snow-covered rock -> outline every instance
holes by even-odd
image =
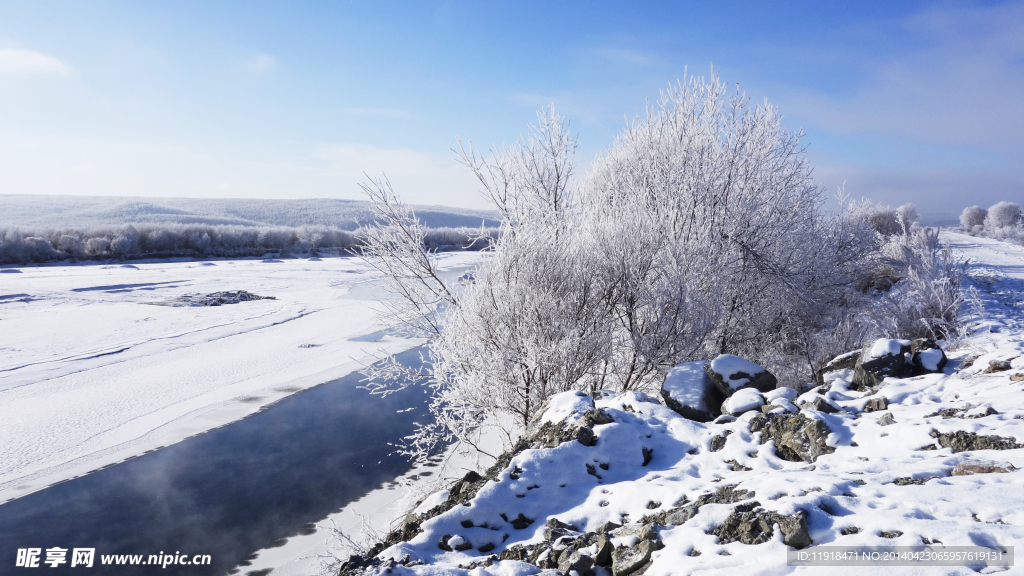
[[[938,344],[931,340],[922,338],[913,341],[905,340],[881,339],[865,346],[860,354],[854,370],[853,387],[861,389],[869,388],[873,389],[881,386],[885,378],[903,378],[942,371],[948,361],[945,354]],[[827,377],[826,371],[822,368],[823,379]]]
[[[776,414],[760,415],[751,420],[750,427],[751,431],[762,431],[761,443],[773,441],[776,454],[780,459],[796,462],[800,461],[814,463],[820,456],[835,453],[835,448],[827,443],[833,431],[822,420],[806,416],[802,414]]]
[[[915,339],[911,344],[912,359],[915,375],[942,371],[947,362],[947,358],[944,352],[937,343],[929,339]]]
[[[714,385],[704,369],[705,361],[681,363],[670,370],[661,389],[661,394],[667,406],[686,418],[701,422],[707,422],[721,414],[721,406],[725,397]]]
[[[976,459],[972,459],[957,464],[951,473],[951,476],[966,476],[978,474],[1004,473],[1008,473],[1016,470],[1012,463],[1001,461],[996,461]]]
[[[784,387],[780,387],[763,394],[766,402],[771,403],[778,399],[785,399],[791,401],[795,400],[800,395],[798,391],[792,388]]]
[[[719,356],[704,366],[705,371],[713,383],[726,397],[730,396],[739,389],[750,387],[765,393],[776,388],[777,382],[775,376],[759,365],[738,356],[724,354]]]
[[[911,348],[912,341],[907,340],[881,339],[865,345],[856,364],[854,373],[853,382],[854,387],[860,389],[872,389],[880,386],[886,377],[903,378],[911,375],[913,368]]]
[[[753,388],[745,388],[738,390],[723,403],[723,412],[736,416],[745,412],[758,409],[765,404],[764,399],[759,391]]]
[[[820,385],[825,385],[829,379],[828,375],[835,372],[854,369],[861,356],[861,350],[856,350],[842,354],[833,359],[815,373],[816,382]]]
[[[795,404],[802,409],[817,411],[830,414],[840,411],[840,407],[832,400],[816,391],[812,391],[800,396]]]
[[[879,339],[871,344],[867,345],[862,355],[867,361],[905,354],[913,342],[908,340],[886,339]]]

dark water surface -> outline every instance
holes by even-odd
[[[128,461],[0,505],[0,574],[52,574],[107,575],[164,574],[223,575],[255,551],[310,529],[310,525],[410,469],[407,461],[391,454],[392,444],[413,431],[413,422],[428,417],[426,388],[417,385],[383,399],[358,388],[359,373],[295,394],[250,417]],[[100,556],[113,555],[154,555],[179,553],[186,555],[209,554],[213,558],[210,566],[102,566]],[[18,548],[41,548],[39,568],[15,568]],[[72,548],[96,548],[93,567],[70,567]],[[67,563],[53,569],[46,563],[46,548],[67,548]],[[405,365],[418,366],[420,347],[397,356]],[[411,412],[395,413],[412,406]]]

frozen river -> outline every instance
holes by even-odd
[[[358,388],[356,371],[379,346],[396,353],[416,345],[415,341],[379,337],[375,302],[366,299],[371,272],[356,258],[328,258],[323,260],[175,262],[3,269],[0,278],[0,503],[0,531],[5,534],[1,559],[24,547],[97,547],[97,554],[211,553],[215,574],[224,573],[255,549],[281,547],[287,538],[312,533],[316,522],[408,470],[408,463],[387,454],[424,411],[425,392],[417,387],[383,401]],[[213,307],[174,307],[150,305],[186,294],[204,294],[225,290],[244,290],[273,299]],[[448,254],[440,259],[453,276],[476,260],[477,254]]]

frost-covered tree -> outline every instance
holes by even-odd
[[[822,192],[815,184],[797,133],[784,130],[777,109],[767,104],[752,107],[743,93],[731,93],[715,76],[709,81],[693,77],[665,92],[657,106],[649,108],[646,117],[629,125],[606,155],[600,159],[585,188],[589,205],[612,213],[637,214],[630,230],[650,230],[657,240],[637,251],[651,260],[662,255],[674,263],[676,281],[700,307],[714,315],[710,334],[698,329],[682,330],[674,343],[646,361],[663,368],[699,351],[704,356],[730,352],[762,360],[793,343],[782,343],[790,335],[822,328],[816,324],[823,310],[844,300],[844,289],[859,272],[859,265],[870,252],[864,227],[840,218],[830,220],[821,214]],[[630,268],[647,259],[629,258],[610,276],[626,279],[642,278],[642,272]],[[643,343],[645,327],[624,322],[622,328]],[[633,232],[620,233],[618,241],[628,243],[645,242]],[[692,313],[694,305],[683,309]]]
[[[958,335],[960,309],[966,300],[966,293],[960,285],[966,274],[966,263],[955,259],[949,245],[940,243],[938,229],[930,228],[918,228],[903,234],[888,237],[880,248],[890,274],[896,277],[894,285],[877,299],[868,302],[862,312],[869,317],[877,335],[893,338],[909,339],[922,337],[945,339]]]
[[[437,421],[419,432],[411,449],[417,455],[425,454],[442,438],[454,438],[475,446],[481,427],[489,425],[509,432],[509,442],[526,425],[550,395],[581,386],[599,360],[607,355],[608,329],[600,287],[586,266],[586,247],[581,238],[579,212],[573,208],[572,161],[576,145],[562,119],[552,112],[541,114],[530,136],[487,161],[471,150],[462,156],[502,215],[501,234],[481,239],[494,242],[492,255],[474,272],[475,282],[459,291],[447,286],[441,279],[415,215],[393,192],[386,180],[373,180],[364,189],[372,201],[377,223],[365,228],[365,254],[370,264],[382,272],[388,295],[386,321],[403,327],[411,334],[430,337],[431,383],[434,391],[431,409]],[[393,363],[367,371],[383,385],[397,377],[407,378],[400,386],[418,377]]]
[[[905,230],[909,231],[913,224],[920,224],[920,217],[916,208],[913,203],[907,203],[897,207],[896,212],[900,221]]]
[[[776,108],[766,105],[753,106],[714,77],[709,81],[693,77],[667,91],[644,118],[631,123],[585,178],[573,180],[575,143],[562,119],[550,112],[542,113],[530,136],[489,159],[464,150],[461,159],[476,175],[502,217],[501,231],[475,275],[475,283],[456,290],[441,281],[417,218],[383,180],[373,180],[364,188],[374,205],[376,224],[365,229],[366,258],[385,276],[387,321],[430,340],[431,374],[410,374],[393,362],[366,370],[378,392],[390,390],[388,381],[429,377],[435,394],[431,409],[437,421],[414,436],[411,453],[423,456],[444,436],[473,444],[482,426],[501,426],[512,440],[552,394],[569,389],[650,389],[678,362],[727,352],[744,355],[774,367],[786,365],[805,376],[833,351],[821,341],[841,332],[856,339],[851,307],[858,294],[852,287],[878,250],[868,222],[847,210],[831,215],[821,213],[822,191],[815,185],[797,133],[784,130]]]
[[[966,232],[973,233],[976,226],[983,226],[988,211],[976,205],[964,209],[959,218],[961,225]]]
[[[1021,217],[1021,206],[1015,203],[1002,201],[988,208],[984,223],[985,230],[995,230],[1007,227],[1015,227],[1020,223]]]

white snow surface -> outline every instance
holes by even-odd
[[[549,423],[556,423],[564,421],[574,421],[581,415],[588,411],[593,410],[593,399],[588,395],[579,391],[572,391],[566,393],[560,394],[553,397],[548,401],[548,405],[542,416],[542,422]]]
[[[723,354],[711,361],[711,367],[714,372],[723,376],[726,383],[734,390],[741,388],[750,382],[750,378],[740,377],[735,376],[741,373],[751,376],[765,372],[765,368],[760,366],[755,363],[738,356],[733,355]]]
[[[690,501],[730,484],[751,491],[762,507],[787,515],[805,509],[814,545],[920,546],[927,539],[951,546],[1023,546],[1024,536],[1024,449],[953,453],[951,449],[919,450],[937,442],[929,433],[962,431],[1024,439],[1024,383],[1010,379],[1024,364],[1024,249],[992,241],[947,234],[960,254],[975,261],[970,269],[985,306],[985,314],[972,322],[973,335],[946,351],[951,360],[942,373],[888,380],[879,394],[887,398],[894,424],[879,425],[883,412],[862,413],[868,393],[848,390],[850,371],[832,381],[824,395],[842,410],[835,415],[803,410],[803,415],[821,420],[833,431],[827,441],[836,453],[820,456],[814,464],[781,460],[775,455],[773,442],[761,444],[761,433],[748,430],[753,411],[719,424],[688,421],[651,398],[637,393],[603,396],[594,402],[615,420],[594,429],[599,441],[590,448],[572,440],[550,449],[526,450],[515,456],[497,481],[489,481],[468,506],[459,506],[423,523],[420,535],[387,549],[381,557],[399,559],[407,554],[425,565],[391,567],[389,574],[458,575],[540,574],[539,568],[508,560],[470,571],[459,566],[488,557],[472,548],[464,552],[444,552],[436,545],[442,534],[457,534],[478,547],[495,541],[494,554],[513,544],[541,542],[546,519],[555,518],[589,532],[608,520],[635,526],[644,516],[671,507],[685,495]],[[666,548],[654,553],[646,575],[827,573],[832,574],[975,574],[971,568],[951,566],[940,568],[788,567],[780,533],[763,545],[723,544],[710,531],[723,522],[736,505],[708,504],[683,525],[666,527],[659,533]],[[989,460],[1011,464],[1015,472],[950,476],[958,462]],[[984,375],[989,360],[1010,360],[1015,370]],[[524,530],[515,530],[506,520],[521,514],[535,522]],[[573,392],[551,406],[585,404]],[[725,448],[711,452],[711,438],[726,434]],[[773,404],[792,406],[788,392],[770,397]],[[939,409],[964,409],[963,417],[943,418]],[[927,479],[923,484],[897,485],[898,478]],[[643,449],[653,450],[650,464],[643,466]],[[734,472],[732,460],[751,470]],[[976,357],[970,367],[958,370],[969,357]],[[462,520],[472,520],[476,528],[462,528]],[[848,527],[860,528],[857,534],[841,534]],[[894,538],[882,537],[881,532],[901,532]],[[587,473],[587,463],[598,475]]]
[[[943,356],[943,352],[941,350],[933,349],[927,349],[919,351],[918,355],[924,368],[933,371],[937,371]]]
[[[708,386],[712,386],[710,379],[703,368],[706,363],[701,361],[682,363],[671,369],[666,377],[663,388],[677,401],[696,410],[707,411],[708,409],[704,401],[704,394]]]
[[[769,403],[774,403],[775,400],[779,399],[783,399],[791,401],[795,400],[799,394],[798,391],[792,388],[784,387],[779,387],[764,394],[765,400]]]
[[[765,404],[765,400],[760,392],[753,388],[745,388],[737,391],[723,403],[723,411],[735,415],[759,408]]]
[[[912,341],[906,340],[884,339],[878,339],[873,344],[867,356],[872,359],[898,355],[901,353],[901,347],[910,345]]]
[[[324,258],[316,260],[283,260],[143,261],[130,264],[91,264],[4,268],[0,285],[0,502],[31,493],[59,480],[74,477],[244,417],[294,392],[338,378],[359,369],[378,347],[398,352],[419,342],[390,338],[377,342],[351,342],[350,338],[382,329],[376,317],[379,305],[362,285],[374,276],[357,258]],[[174,307],[146,305],[186,294],[206,294],[225,290],[241,290],[277,298],[212,307]],[[453,253],[442,256],[443,265],[451,269],[472,264],[479,254]]]

